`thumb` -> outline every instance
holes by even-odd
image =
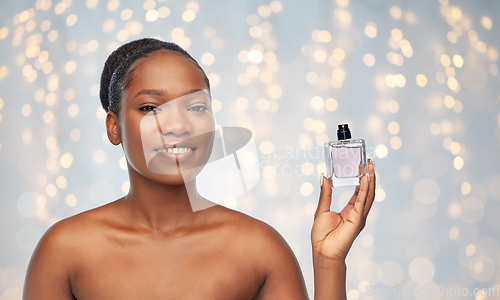
[[[319,214],[326,212],[330,212],[331,201],[332,189],[329,182],[328,178],[325,177],[322,172],[320,181],[321,181],[320,193],[318,205],[315,215],[315,219]]]

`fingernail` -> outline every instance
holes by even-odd
[[[320,177],[319,181],[320,179],[320,187],[322,187],[323,181],[323,177],[324,177],[323,173],[321,173]]]

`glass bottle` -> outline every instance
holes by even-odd
[[[327,173],[327,177],[332,187],[356,186],[360,184],[360,178],[367,173],[368,168],[367,168],[365,144],[364,139],[351,139],[351,133],[348,124],[339,124],[337,132],[338,141],[334,141],[325,143],[325,156]]]

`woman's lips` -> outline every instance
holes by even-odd
[[[175,161],[182,162],[188,160],[193,157],[194,153],[197,149],[198,148],[178,148],[174,147],[176,148],[167,148],[169,149],[162,148],[158,150],[154,150],[154,153],[155,151],[157,157],[160,157],[171,161]],[[167,151],[171,151],[174,152],[178,151],[178,153],[171,153]]]

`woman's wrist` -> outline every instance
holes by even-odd
[[[347,266],[344,259],[334,259],[318,253],[313,253],[314,284],[315,288],[314,297],[315,300],[331,299],[340,300],[346,300],[346,276]]]
[[[342,269],[346,270],[347,266],[344,258],[334,258],[326,256],[313,250],[313,263],[314,267],[325,268],[329,268]]]

